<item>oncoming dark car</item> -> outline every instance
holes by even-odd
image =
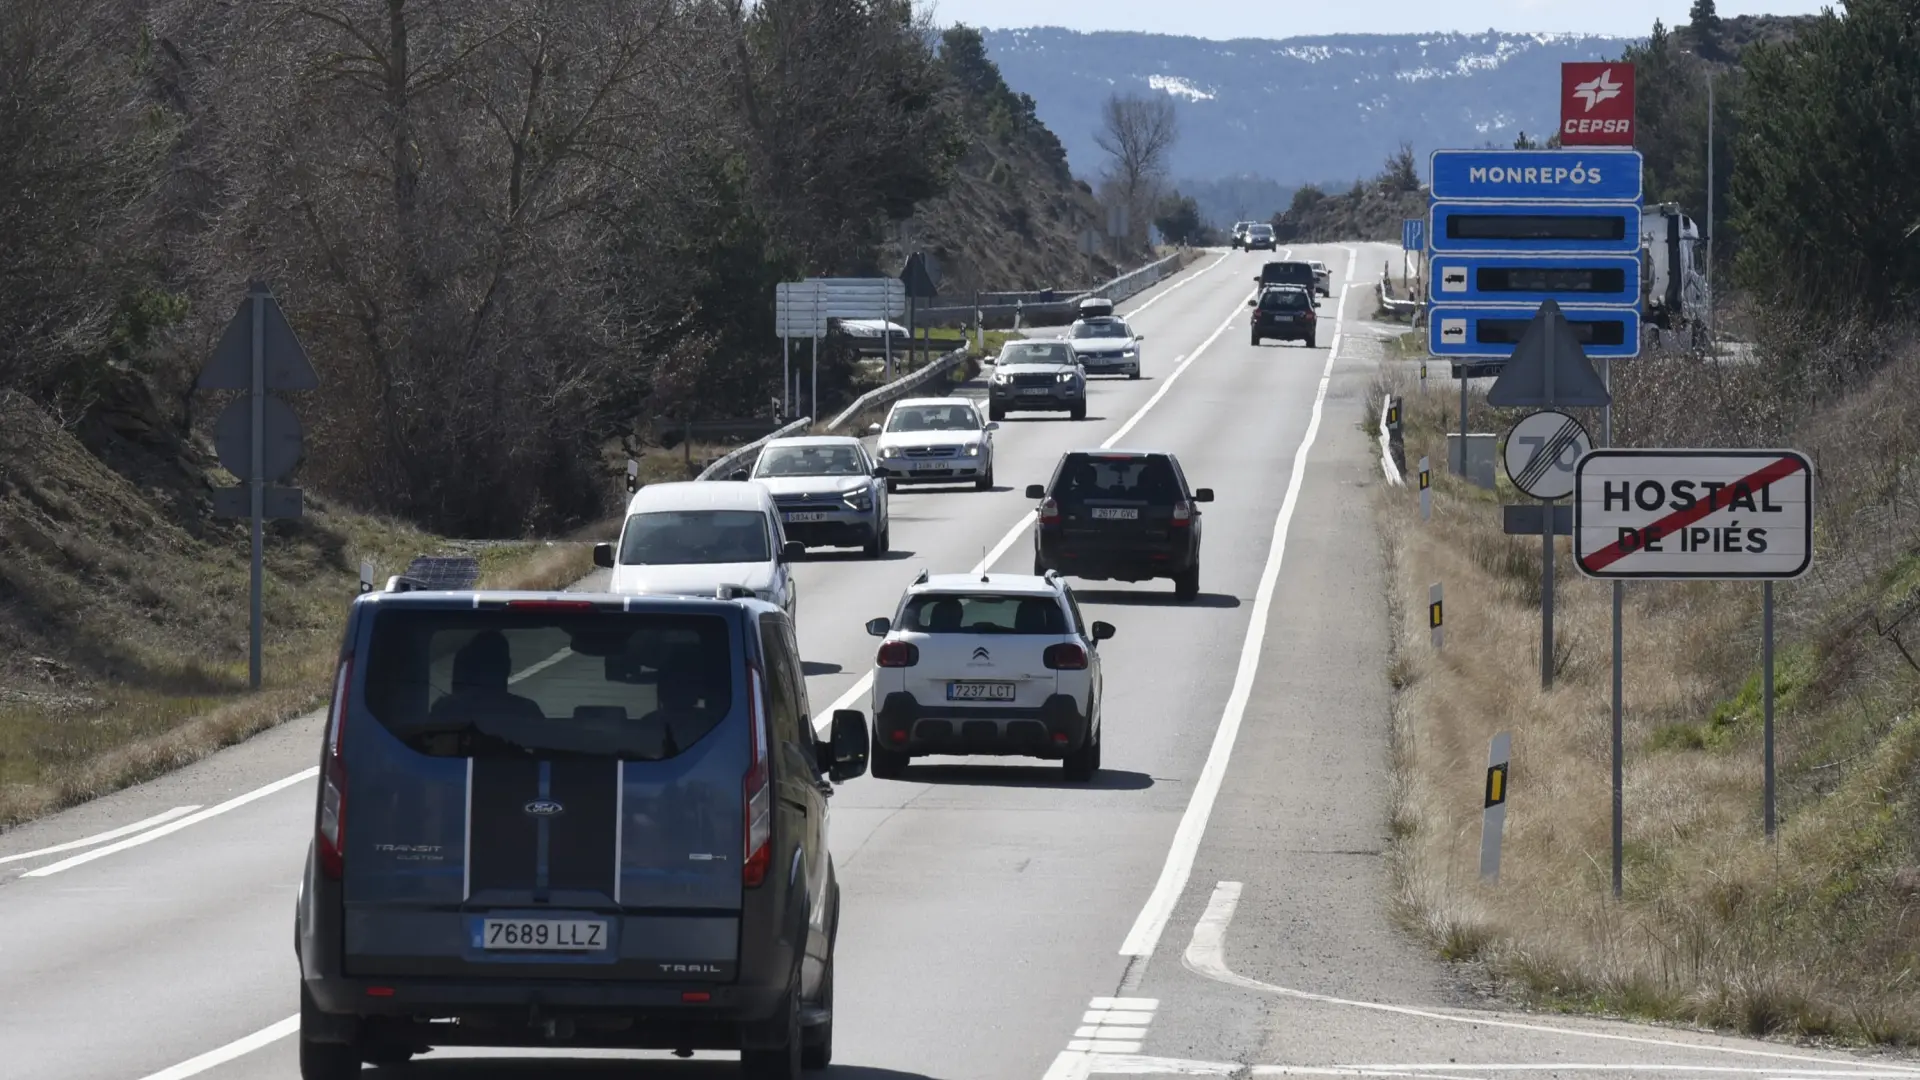
[[[815,737],[791,621],[780,609],[756,599],[404,590],[361,595],[351,607],[321,750],[316,827],[297,901],[296,950],[301,969],[299,1059],[304,1080],[357,1078],[362,1063],[395,1064],[437,1045],[740,1051],[746,1077],[786,1080],[830,1062],[839,891],[826,838],[829,785],[864,773],[870,740],[860,712],[835,712],[829,740]]]
[[[1035,575],[1053,570],[1084,579],[1136,581],[1171,577],[1178,600],[1192,600],[1198,596],[1202,531],[1199,504],[1214,500],[1210,488],[1191,489],[1176,457],[1172,453],[1114,450],[1090,450],[1065,453],[1048,485],[1029,485],[1026,496],[1040,501],[1035,532]]]

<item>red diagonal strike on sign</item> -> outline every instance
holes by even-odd
[[[1639,532],[1643,535],[1650,531],[1657,531],[1663,537],[1731,504],[1734,493],[1744,488],[1747,495],[1752,496],[1768,486],[1802,469],[1800,458],[1779,458],[1749,475],[1716,490],[1708,500],[1700,501],[1685,509],[1675,511],[1641,528]],[[1580,559],[1582,566],[1590,572],[1601,570],[1633,552],[1624,551],[1618,540]]]

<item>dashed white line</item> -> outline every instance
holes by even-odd
[[[144,1077],[140,1080],[184,1080],[246,1055],[296,1032],[300,1026],[297,1014],[225,1045]]]
[[[1253,687],[1291,522],[1304,481],[1308,459],[1321,424],[1327,392],[1343,339],[1346,303],[1359,257],[1353,248],[1346,248],[1349,258],[1346,277],[1338,302],[1334,333],[1312,405],[1306,431],[1295,453],[1287,488],[1275,522],[1268,560],[1258,585],[1235,679],[1210,751],[1174,837],[1158,881],[1120,949],[1121,955],[1144,960],[1152,955],[1173,908],[1183,893],[1225,775]]]
[[[198,809],[199,804],[176,807],[140,821],[90,836],[35,850],[0,857],[0,864],[23,861],[106,842],[170,821]]]
[[[319,769],[315,766],[268,784],[216,805],[109,845],[27,872],[22,878],[45,877],[155,840],[270,795],[316,776]]]

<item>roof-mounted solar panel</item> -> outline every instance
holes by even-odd
[[[459,591],[474,588],[480,576],[479,560],[471,556],[418,556],[412,560],[404,572],[394,578],[389,587],[397,591]]]

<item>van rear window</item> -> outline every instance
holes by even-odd
[[[652,760],[672,758],[705,737],[730,712],[734,690],[731,627],[725,618],[708,615],[555,610],[397,609],[378,613],[366,657],[365,706],[378,722],[416,751],[437,756],[519,756],[530,753]]]

